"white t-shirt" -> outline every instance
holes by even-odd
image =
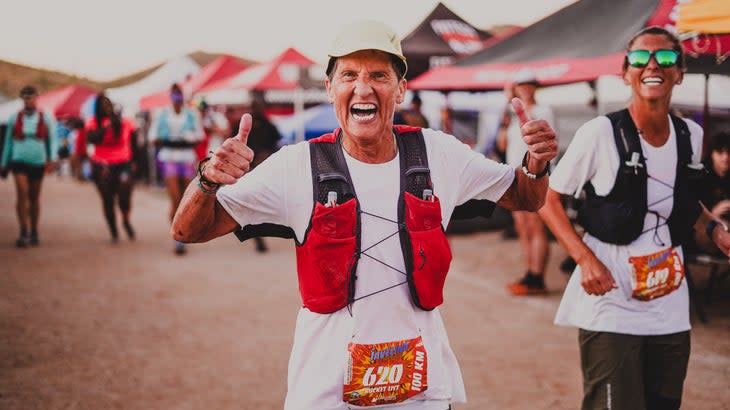
[[[422,337],[427,351],[428,371],[428,389],[396,409],[447,409],[449,402],[465,402],[464,387],[458,363],[451,349],[438,308],[431,311],[424,311],[414,307],[406,283],[356,301],[352,305],[352,315],[344,308],[332,314],[318,314],[303,308],[299,311],[289,366],[288,387],[285,410],[340,410],[349,408],[342,400],[343,382],[349,342],[369,344]],[[219,189],[217,198],[224,208],[241,226],[268,222],[292,227],[298,240],[302,241],[311,216],[313,201],[309,148],[307,142],[284,147],[235,184]],[[498,201],[514,180],[514,168],[487,159],[449,135],[429,129],[423,129],[434,193],[440,199],[444,228],[448,222],[454,207],[472,198]],[[405,273],[404,261],[397,231],[397,202],[400,191],[400,173],[398,157],[384,164],[363,163],[345,154],[346,160],[362,211],[388,219],[362,214],[362,250],[366,249],[385,238],[391,236],[365,253]],[[403,282],[403,274],[363,255],[358,261],[355,299]]]
[[[649,211],[645,217],[643,234],[626,246],[605,243],[586,233],[582,239],[611,272],[619,288],[600,296],[588,295],[581,286],[580,265],[576,268],[567,285],[555,319],[555,324],[579,327],[587,330],[639,335],[654,335],[669,334],[689,330],[689,298],[685,280],[673,293],[648,301],[640,301],[632,298],[631,269],[628,257],[651,254],[671,246],[670,232],[665,222],[671,213],[673,205],[673,188],[676,176],[677,148],[676,133],[669,116],[670,132],[667,142],[662,147],[654,147],[640,139],[648,173],[647,192],[649,210],[657,212],[663,218],[656,229],[657,217]],[[591,182],[598,196],[606,196],[614,186],[619,166],[619,158],[610,121],[606,116],[600,116],[593,119],[578,129],[566,152],[550,177],[550,188],[560,193],[578,196],[585,183]],[[692,164],[700,163],[702,139],[702,128],[692,120],[685,120],[691,132]],[[680,257],[684,259],[681,247],[677,247]]]
[[[506,160],[507,164],[517,168],[521,167],[523,158],[528,148],[521,133],[519,119],[512,113],[511,121],[507,130],[507,139]],[[532,119],[541,119],[547,121],[551,126],[555,127],[553,111],[547,106],[539,105],[535,105],[528,111],[528,116]]]
[[[203,140],[204,134],[201,123],[201,119],[198,110],[191,110],[194,120],[195,131],[188,131],[182,132],[187,116],[186,112],[187,108],[183,108],[179,114],[171,109],[166,109],[160,110],[154,118],[149,129],[149,139],[153,142],[164,137],[172,141],[183,141],[191,143],[196,143]],[[163,161],[182,162],[195,163],[197,160],[197,156],[193,148],[180,148],[162,147],[158,154],[158,160]],[[170,136],[162,136],[158,135],[159,122],[163,116],[166,118]]]

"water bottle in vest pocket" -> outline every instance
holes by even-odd
[[[410,238],[410,248],[412,259],[412,277],[409,284],[414,301],[419,308],[430,310],[440,305],[443,301],[443,286],[449,269],[452,256],[449,244],[442,226],[440,202],[436,196],[432,196],[427,200],[421,199],[405,191],[405,222]]]
[[[356,215],[357,201],[353,198],[343,203],[332,207],[327,207],[319,202],[315,203],[310,229],[304,243],[296,247],[300,291],[304,306],[315,313],[332,313],[347,305],[350,291],[349,284],[356,261]]]

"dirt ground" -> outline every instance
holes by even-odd
[[[111,245],[103,220],[100,202],[92,185],[49,176],[42,196],[41,247],[17,250],[13,246],[17,231],[12,180],[0,181],[0,410],[60,409],[282,409],[286,388],[286,369],[299,300],[294,271],[293,244],[283,240],[269,240],[270,252],[257,254],[252,243],[239,244],[233,236],[190,247],[188,255],[175,257],[168,234],[167,198],[161,189],[141,186],[135,191],[133,217],[139,239]],[[552,293],[544,297],[516,298],[506,295],[505,284],[521,273],[520,255],[516,241],[503,241],[498,232],[451,237],[454,257],[442,310],[451,343],[462,366],[469,402],[454,409],[578,409],[581,387],[576,330],[551,324],[567,278],[556,267],[565,254],[554,242],[547,280]],[[692,353],[685,389],[683,410],[730,409],[730,286],[726,283],[706,308],[710,323],[700,324],[693,314]],[[697,269],[696,280],[703,289],[707,273]]]

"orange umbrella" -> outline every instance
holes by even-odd
[[[730,1],[726,0],[693,0],[683,4],[679,7],[679,17],[677,23],[677,29],[682,32],[694,32],[710,34],[730,33]]]

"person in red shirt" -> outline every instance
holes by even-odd
[[[112,242],[116,243],[118,239],[118,232],[116,220],[115,202],[122,213],[123,226],[129,239],[134,240],[135,232],[130,221],[131,197],[134,181],[135,126],[132,122],[115,112],[111,100],[101,92],[96,99],[94,110],[94,116],[87,121],[84,132],[80,133],[76,143],[76,155],[82,156],[88,155],[92,165],[92,178],[102,199],[104,215],[111,234]],[[87,144],[92,148],[87,151]]]

